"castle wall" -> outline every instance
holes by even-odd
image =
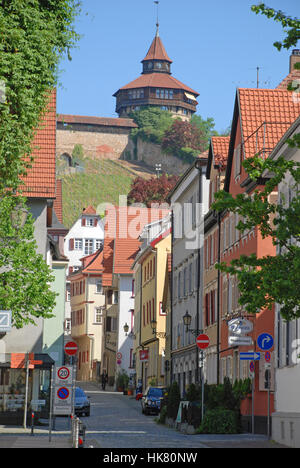
[[[94,126],[75,124],[65,126],[59,123],[57,125],[57,138],[56,155],[59,157],[65,153],[71,156],[75,145],[77,144],[82,145],[85,156],[93,158],[106,159],[123,159],[126,152],[131,150],[132,146],[129,141],[130,128],[121,128],[110,126]]]

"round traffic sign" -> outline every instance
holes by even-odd
[[[196,343],[198,347],[198,348],[203,349],[207,348],[209,345],[209,337],[205,334],[200,334],[197,338]]]
[[[70,372],[68,368],[66,367],[60,367],[57,372],[58,378],[62,380],[65,380],[69,378],[70,374]]]
[[[122,353],[121,352],[117,352],[116,357],[118,360],[122,359]]]
[[[62,387],[57,390],[57,394],[58,398],[62,400],[66,400],[69,396],[70,392],[69,394],[69,389],[65,387]]]
[[[274,341],[272,335],[271,335],[268,333],[263,333],[259,335],[257,339],[257,343],[259,348],[265,351],[270,349],[273,347]]]
[[[250,362],[249,370],[250,368],[250,372],[254,373],[255,369],[255,366],[253,361]]]
[[[66,354],[72,356],[76,354],[78,350],[78,347],[76,343],[72,341],[68,342],[67,342],[64,348]]]
[[[268,351],[266,351],[265,354],[265,360],[266,362],[270,362],[271,360],[271,353]]]

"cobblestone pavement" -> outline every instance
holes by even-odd
[[[168,427],[156,423],[155,416],[147,416],[141,413],[141,405],[134,397],[126,396],[108,389],[103,392],[98,384],[81,382],[77,384],[82,387],[90,398],[91,404],[91,417],[80,417],[86,427],[86,440],[85,447],[107,449],[128,449],[132,448],[143,449],[176,449],[227,448],[284,448],[263,436],[247,434],[233,435],[187,435]],[[66,417],[57,417],[50,441],[47,426],[35,428],[34,435],[30,435],[30,429],[15,428],[7,426],[0,426],[0,448],[71,448],[70,433],[70,419]]]

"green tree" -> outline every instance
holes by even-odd
[[[225,191],[221,191],[216,194],[212,209],[220,211],[227,210],[234,213],[238,213],[243,221],[239,221],[237,228],[241,231],[257,227],[263,238],[269,237],[277,248],[277,256],[267,255],[259,258],[254,254],[248,256],[244,255],[232,261],[228,267],[224,261],[216,267],[232,275],[237,275],[241,295],[239,301],[249,313],[257,313],[264,309],[270,309],[275,302],[281,305],[281,314],[287,321],[300,317],[300,290],[299,286],[300,280],[300,163],[280,157],[276,160],[262,159],[258,155],[243,162],[246,171],[254,181],[267,172],[272,175],[262,190],[255,190],[251,197],[247,194],[239,194],[235,197]],[[293,176],[294,184],[286,189],[289,193],[289,200],[284,199],[273,201],[271,195],[284,180],[288,172]],[[299,134],[287,142],[291,146],[300,147]]]
[[[297,45],[297,42],[300,38],[300,21],[297,17],[293,18],[288,16],[280,10],[276,10],[272,8],[268,7],[263,3],[259,3],[258,5],[252,5],[251,10],[257,14],[261,13],[269,18],[275,19],[273,20],[281,23],[283,28],[289,28],[284,30],[286,36],[282,42],[278,41],[274,42],[274,46],[280,51],[282,47],[288,49]]]
[[[16,223],[12,219],[12,212],[15,216],[21,209],[26,207],[24,198],[8,195],[0,200],[0,238],[1,242],[0,257],[0,310],[12,310],[12,325],[16,328],[21,328],[25,325],[31,323],[35,324],[35,319],[40,317],[47,318],[52,317],[52,311],[55,305],[55,300],[56,294],[52,291],[50,285],[53,280],[50,269],[47,265],[42,255],[36,253],[36,242],[34,238],[34,228],[32,216],[29,213],[24,227],[21,227],[19,219]]]
[[[130,112],[130,116],[140,128],[131,130],[131,136],[136,142],[137,136],[145,140],[150,141],[154,143],[160,144],[164,135],[164,133],[172,124],[174,120],[171,113],[167,111],[160,109],[156,107],[145,107],[131,113]]]
[[[0,49],[0,78],[1,86],[0,109],[0,195],[7,187],[15,188],[20,185],[20,177],[32,163],[32,158],[28,157],[32,151],[31,145],[35,130],[38,126],[48,101],[49,93],[57,85],[58,67],[59,61],[62,55],[69,52],[76,42],[78,37],[73,28],[73,21],[79,9],[78,0],[1,0],[0,5],[0,28],[1,32]]]
[[[200,115],[194,114],[193,115],[191,119],[191,123],[198,128],[201,132],[206,142],[205,149],[208,149],[209,145],[209,142],[212,136],[218,136],[218,132],[214,129],[215,125],[214,119],[212,117],[208,117],[205,121]]]

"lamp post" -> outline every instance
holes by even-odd
[[[200,373],[201,387],[201,395],[202,399],[201,410],[201,416],[203,420],[204,408],[204,383],[203,362],[203,358],[204,358],[203,354],[203,350],[200,350],[200,358],[197,364],[198,365],[200,365],[200,369],[201,369]],[[186,331],[189,332],[193,333],[197,338],[201,332],[202,334],[202,330],[199,330],[198,327],[195,329],[190,329],[191,322],[192,318],[190,314],[189,314],[187,310],[185,314],[183,317],[183,321],[186,328]],[[198,352],[198,346],[197,348],[197,354]],[[198,372],[197,370],[197,374],[198,376]]]
[[[127,321],[123,327],[124,333],[125,331],[125,336],[126,336],[130,339],[135,339],[136,337],[136,336],[132,331],[131,329],[130,333],[128,333],[129,329],[129,325],[127,323]]]
[[[157,323],[155,319],[152,319],[150,323],[152,330],[152,334],[156,336],[157,337],[162,338],[166,338],[166,336],[167,336],[165,332],[157,332],[156,329]]]

